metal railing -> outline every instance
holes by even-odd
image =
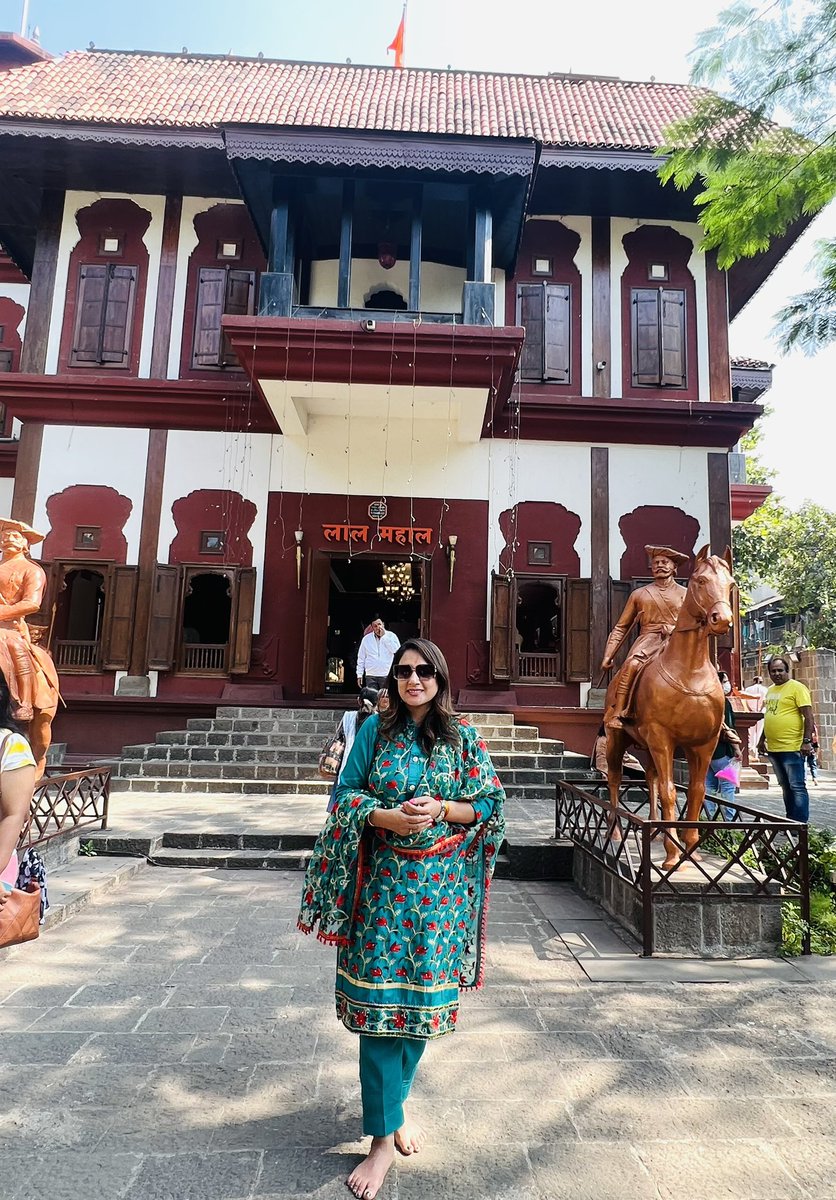
[[[641,897],[643,955],[654,954],[654,898],[661,894],[673,894],[686,901],[700,902],[706,895],[734,895],[735,902],[755,901],[766,896],[798,901],[805,931],[802,942],[803,954],[810,954],[810,892],[807,825],[722,799],[707,795],[698,821],[684,820],[686,791],[677,786],[676,820],[650,820],[649,789],[644,781],[625,781],[620,785],[618,807],[611,813],[607,781],[590,780],[583,788],[564,780],[557,783],[556,836],[570,839],[598,861],[604,869],[634,889]],[[680,861],[671,867],[664,867],[664,843],[667,838],[680,851]],[[686,847],[681,834],[696,829],[699,835],[695,846]],[[713,819],[724,810],[733,810],[733,820]]]
[[[107,828],[111,767],[95,767],[71,773],[43,777],[36,785],[30,807],[29,819],[20,839],[19,848],[24,849],[45,843],[70,830],[97,824],[103,829]]]
[[[99,643],[97,638],[91,641],[69,640],[57,640],[53,643],[52,652],[56,667],[62,670],[88,668],[96,669],[98,663]]]
[[[182,652],[182,669],[189,671],[225,671],[228,644],[199,644],[193,643],[183,645]]]

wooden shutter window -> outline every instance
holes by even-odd
[[[571,289],[570,285],[554,284],[545,284],[545,353],[543,377],[548,380],[568,384],[571,379]]]
[[[225,366],[237,366],[237,360],[222,332],[221,323],[223,315],[249,315],[254,311],[255,272],[225,268],[201,268],[198,273],[195,326],[192,366],[196,368],[217,368]]]
[[[515,631],[514,612],[515,591],[512,579],[504,575],[494,574],[492,575],[491,600],[490,665],[492,679],[500,681],[510,680],[513,666],[513,639]]]
[[[13,366],[13,351],[0,349],[0,373],[12,372]]]
[[[252,644],[256,578],[255,568],[239,568],[236,572],[234,603],[231,627],[231,651],[229,669],[230,674],[246,674],[250,668]]]
[[[685,292],[681,289],[661,289],[639,288],[632,291],[631,299],[632,331],[632,381],[634,386],[658,386],[682,388],[686,386],[685,345]]]
[[[519,284],[517,290],[517,324],[525,328],[525,338],[520,357],[519,371],[521,380],[541,381],[543,377],[543,367],[545,324],[545,295],[543,284]]]
[[[116,367],[128,367],[131,329],[138,268],[113,264],[102,265],[86,264],[80,267],[76,309],[76,318],[70,362],[71,366],[94,365]]]
[[[127,670],[130,662],[133,636],[138,567],[120,565],[111,567],[105,586],[105,600],[101,653],[102,669],[107,670]]]
[[[174,662],[174,654],[180,609],[181,573],[178,565],[157,565],[152,593],[148,640],[148,665],[151,670],[170,670]]]
[[[568,579],[566,585],[566,682],[577,682],[591,680],[591,581],[587,579]]]
[[[609,586],[609,631],[611,631],[620,617],[634,588],[632,581],[626,581],[610,579]],[[622,643],[614,658],[613,674],[623,663],[630,647],[636,639],[638,633],[635,628]]]

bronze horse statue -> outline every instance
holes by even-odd
[[[691,578],[674,629],[664,648],[642,669],[633,691],[630,719],[623,728],[607,728],[607,757],[609,792],[614,827],[624,752],[631,742],[648,751],[649,759],[645,771],[650,794],[650,819],[658,819],[657,794],[661,799],[662,817],[666,822],[675,820],[676,792],[673,777],[674,750],[678,747],[684,750],[689,768],[686,820],[698,821],[705,793],[705,776],[723,724],[724,696],[717,671],[709,656],[709,637],[725,634],[733,623],[731,596],[734,585],[730,548],[723,557],[711,556],[707,545],[698,552]],[[664,869],[673,868],[682,858],[682,847],[674,838],[666,837]],[[681,841],[692,852],[700,839],[697,828],[683,830]],[[608,687],[607,704],[616,694],[618,673]]]

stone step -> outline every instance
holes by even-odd
[[[319,779],[317,765],[312,763],[195,761],[173,762],[166,760],[133,760],[119,764],[117,778],[180,779],[205,780],[271,781],[279,779],[299,782]],[[520,760],[515,758],[511,765],[503,766],[496,764],[503,785],[518,784],[533,784],[542,785],[555,782],[555,773],[562,764],[561,756],[550,756],[559,758],[557,763],[539,767],[532,758]],[[330,782],[322,781],[328,787]]]
[[[229,848],[199,849],[160,848],[147,856],[150,865],[185,868],[207,868],[237,870],[283,870],[304,871],[311,856],[311,849],[283,850],[236,849]]]
[[[111,781],[111,791],[116,792],[149,793],[177,793],[186,794],[205,793],[235,796],[241,795],[258,796],[270,795],[305,796],[318,795],[327,797],[331,785],[319,779],[303,780],[266,780],[200,779],[136,776],[130,778],[114,777]]]
[[[293,851],[312,849],[316,840],[314,835],[309,833],[281,834],[222,833],[214,832],[167,832],[162,835],[161,844],[164,849],[191,850],[237,850],[270,851],[278,850]]]
[[[210,734],[189,734],[186,742],[163,741],[125,746],[122,752],[122,759],[131,760],[258,761],[305,761],[316,762],[325,739],[312,740],[292,735],[245,735],[233,738]],[[522,754],[561,755],[565,746],[561,741],[526,739],[488,739],[489,751],[493,757]]]
[[[319,753],[308,750],[274,749],[247,747],[166,747],[149,746],[141,748],[144,753],[126,757],[118,768],[118,773],[125,776],[146,772],[150,764],[166,764],[168,768],[160,774],[188,774],[192,766],[200,764],[220,764],[224,766],[247,766],[253,770],[263,766],[273,766],[295,776],[299,767],[309,771],[317,769]],[[509,752],[492,752],[492,761],[498,772],[511,769],[532,768],[555,770],[563,766],[564,756],[563,752],[543,753],[516,750]],[[176,763],[177,770],[172,769]]]
[[[236,707],[224,706],[218,707],[215,720],[274,720],[286,719],[299,721],[314,720],[323,716],[336,718],[353,705],[349,704],[342,707],[328,708],[280,708]],[[508,726],[514,725],[514,718],[512,713],[490,713],[464,712],[459,714],[477,725],[490,724]],[[202,718],[189,720],[189,727],[200,728],[206,727],[203,723],[213,720],[209,718]]]

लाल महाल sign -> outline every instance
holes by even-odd
[[[429,528],[386,526],[378,526],[372,535],[372,541],[377,537],[384,542],[403,546],[415,544],[428,546],[432,544],[433,530]],[[323,538],[328,542],[369,542],[369,526],[338,523],[322,524]]]

